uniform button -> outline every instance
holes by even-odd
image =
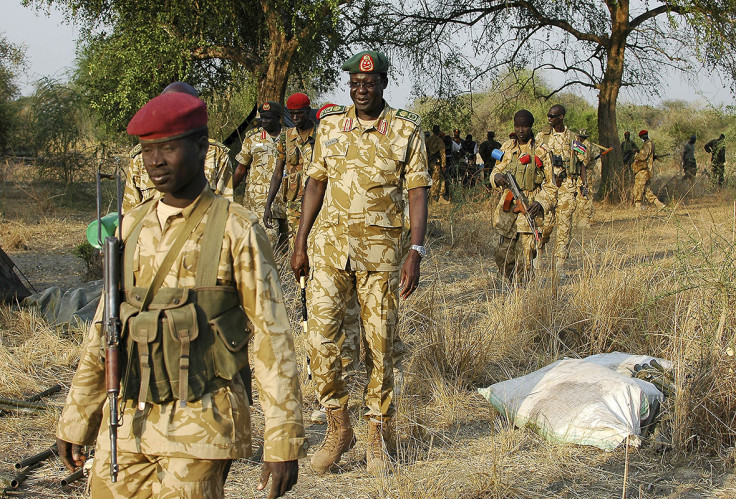
[[[136,300],[140,300],[140,298],[141,300],[140,295],[134,295],[134,297]]]
[[[177,298],[178,299],[174,299],[173,302],[175,304],[179,304],[180,302],[181,301]]]
[[[236,341],[231,341],[231,345],[234,346],[236,346],[237,342],[236,344]]]

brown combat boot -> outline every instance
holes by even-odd
[[[387,417],[382,419],[368,419],[368,437],[366,455],[367,472],[377,477],[385,475],[388,471],[388,451],[386,443],[388,441],[389,425]]]
[[[347,452],[355,445],[356,441],[353,430],[351,426],[347,406],[339,409],[326,408],[328,428],[321,446],[313,455],[311,459],[311,466],[314,471],[321,474],[325,473],[330,467],[339,461],[343,453]]]

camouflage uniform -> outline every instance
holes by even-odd
[[[531,229],[524,215],[503,210],[505,197],[511,192],[505,188],[493,213],[493,224],[500,238],[495,254],[495,261],[499,269],[508,279],[512,279],[515,274],[523,278],[532,276],[532,261],[536,255],[536,243]],[[537,167],[533,159],[535,148],[535,140],[531,140],[526,144],[521,144],[515,139],[510,139],[500,146],[504,154],[502,160],[496,163],[490,175],[492,187],[497,188],[495,174],[509,172],[513,174],[531,206],[534,201],[539,201],[546,213],[550,209],[549,200],[554,194],[550,182],[545,182],[544,172]],[[532,159],[526,164],[522,164],[518,159],[528,153]],[[548,190],[548,196],[537,196],[543,189]],[[542,221],[537,219],[538,224]]]
[[[279,144],[285,157],[283,185],[282,190],[284,194],[287,216],[292,236],[296,234],[301,214],[301,203],[304,191],[304,184],[307,178],[303,171],[305,166],[311,160],[316,125],[312,122],[312,126],[308,131],[301,132],[295,127],[287,128],[285,135],[285,141]]]
[[[161,480],[152,490],[176,491],[165,497],[222,497],[222,471],[225,460],[252,456],[248,400],[242,379],[236,374],[231,381],[223,380],[223,386],[181,406],[178,400],[157,404],[148,402],[142,410],[129,399],[121,410],[122,424],[118,430],[119,477],[117,483],[111,483],[105,462],[109,462],[109,410],[105,387],[104,361],[100,358],[104,342],[100,325],[103,308],[101,300],[58,425],[57,435],[61,440],[89,446],[96,442],[97,451],[91,484],[93,496],[144,497],[156,474]],[[217,273],[218,286],[236,287],[239,302],[247,316],[253,336],[251,357],[263,410],[266,415],[264,461],[287,461],[304,457],[307,445],[302,424],[301,400],[292,335],[273,257],[266,235],[254,214],[234,203],[229,206]],[[130,236],[134,219],[144,211],[141,229],[133,255],[132,278],[137,286],[147,286],[194,209],[196,202],[160,221],[166,214],[157,199],[124,216],[123,236]],[[161,289],[194,287],[203,235],[211,207],[178,254],[166,276]],[[213,198],[212,191],[206,186],[198,200]]]
[[[642,146],[641,150],[636,153],[634,161],[632,165],[632,170],[635,176],[634,190],[633,199],[636,206],[640,207],[644,198],[651,203],[661,207],[662,204],[651,190],[649,183],[651,178],[653,167],[655,152],[653,142],[648,138]]]
[[[579,190],[580,194],[577,199],[577,207],[581,215],[589,226],[592,222],[594,210],[593,203],[593,187],[595,179],[595,174],[592,167],[593,149],[594,147],[587,138],[582,143],[586,149],[586,154],[578,155],[578,159],[586,171],[586,177],[588,193],[588,197],[582,196],[582,188],[583,186],[582,177],[578,179]]]
[[[217,194],[225,197],[229,200],[233,201],[233,184],[232,179],[233,169],[228,155],[229,150],[226,146],[215,140],[209,138],[209,146],[205,160],[205,173],[211,189]],[[156,190],[145,169],[141,152],[141,145],[137,144],[130,152],[131,161],[126,176],[126,181],[122,206],[123,214],[157,194]]]
[[[263,128],[259,127],[246,134],[240,151],[235,158],[238,163],[248,167],[248,172],[245,182],[245,192],[242,206],[252,211],[259,217],[263,217],[273,174],[277,160],[285,160],[285,133],[280,133],[277,137],[273,137]],[[282,237],[288,231],[284,198],[284,182],[276,195],[271,207],[273,220],[277,223],[279,236]]]
[[[544,194],[545,202],[555,209],[551,216],[546,216],[542,234],[542,241],[547,242],[556,223],[557,228],[554,255],[558,262],[564,262],[569,255],[569,248],[571,241],[572,220],[576,205],[575,199],[579,188],[578,183],[579,175],[571,174],[572,168],[570,168],[576,157],[580,159],[579,153],[574,153],[572,149],[572,141],[576,138],[572,131],[566,126],[561,133],[549,128],[538,133],[536,137],[537,155],[542,159],[551,189]],[[552,154],[562,157],[563,167],[552,167]],[[562,175],[566,176],[558,188],[556,184],[556,180]]]
[[[430,199],[437,201],[441,197],[446,200],[448,196],[447,190],[445,145],[441,137],[433,134],[426,141],[426,146],[429,164],[430,173],[432,178],[432,184],[430,192]]]
[[[307,172],[310,177],[327,183],[323,204],[311,234],[311,243],[313,268],[310,278],[312,289],[312,313],[309,318],[309,330],[313,332],[313,371],[323,407],[337,410],[347,404],[348,392],[341,375],[340,350],[336,340],[347,303],[356,293],[361,307],[361,316],[366,338],[366,362],[369,379],[365,394],[368,416],[390,416],[394,413],[393,396],[393,365],[392,350],[397,322],[399,267],[402,257],[403,190],[429,186],[431,182],[427,169],[426,150],[417,115],[385,106],[375,123],[363,124],[358,120],[354,106],[334,106],[324,111],[317,132],[313,157]]]

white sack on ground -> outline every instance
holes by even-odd
[[[569,359],[558,361],[544,368],[522,377],[498,383],[478,390],[501,414],[518,427],[533,425],[538,432],[550,440],[576,444],[590,445],[606,450],[613,450],[628,436],[634,437],[629,440],[629,444],[638,445],[641,432],[641,422],[649,420],[653,406],[657,408],[665,397],[652,383],[631,377],[634,365],[649,362],[653,357],[632,355],[616,352],[611,354],[601,354],[582,359]],[[663,367],[667,368],[672,364],[660,359],[656,359]]]

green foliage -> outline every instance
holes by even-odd
[[[70,86],[49,78],[43,78],[37,83],[35,92],[30,101],[32,140],[32,144],[36,152],[42,156],[42,164],[44,168],[57,174],[66,182],[73,182],[74,171],[83,161],[82,154],[79,150],[82,144],[83,136],[81,124],[81,100],[79,94]]]
[[[9,42],[6,37],[0,35],[0,150],[2,150],[10,143],[11,135],[17,121],[17,117],[18,107],[15,101],[18,95],[18,88],[15,82],[18,72],[23,68],[25,61],[24,49]]]

